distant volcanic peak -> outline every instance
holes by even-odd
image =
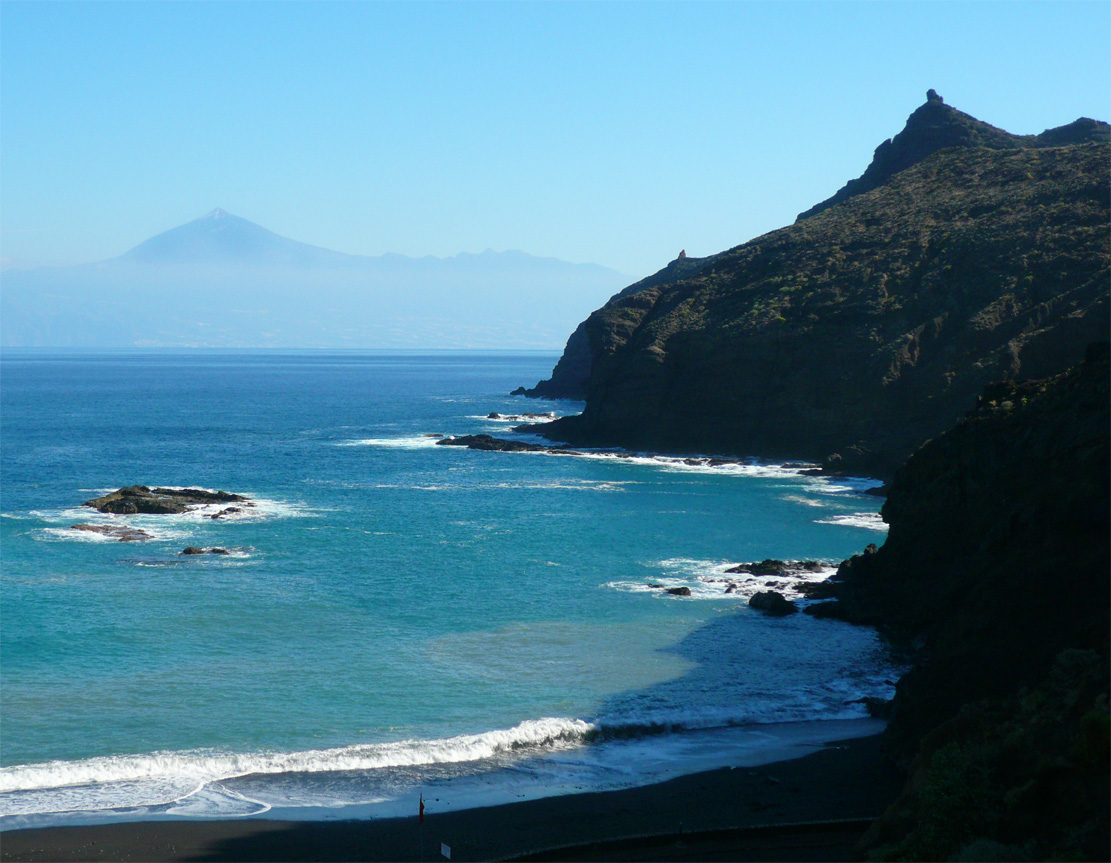
[[[255,258],[261,255],[268,257],[290,242],[252,222],[232,215],[218,208],[205,216],[157,235],[130,250],[123,257],[130,260],[147,263],[224,263]]]
[[[350,256],[298,242],[279,235],[255,223],[217,208],[205,215],[149,239],[122,255],[123,260],[146,265],[231,266],[306,266],[343,264],[354,259]]]

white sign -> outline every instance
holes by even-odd
[[[451,858],[451,851],[450,847],[443,843],[441,843],[441,852],[442,856],[450,860]]]

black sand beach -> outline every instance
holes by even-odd
[[[868,821],[882,813],[901,787],[902,777],[882,756],[878,735],[833,743],[806,757],[752,768],[725,768],[639,788],[565,796],[439,814],[430,800],[422,833],[417,818],[313,822],[262,820],[132,822],[103,825],[15,830],[0,834],[0,858],[4,861],[321,861],[344,860],[409,861],[441,859],[441,842],[450,847],[452,860],[846,860]]]

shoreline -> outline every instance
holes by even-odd
[[[727,767],[678,777],[656,784],[618,790],[581,793],[447,812],[427,810],[423,832],[416,817],[334,821],[287,821],[263,819],[206,821],[176,820],[16,829],[0,833],[0,861],[246,860],[440,860],[440,843],[450,846],[453,860],[546,859],[847,859],[867,822],[879,816],[902,788],[903,776],[882,756],[879,734],[829,743],[815,753],[758,767]],[[785,856],[775,857],[772,846],[779,847]],[[746,846],[756,855],[745,858]]]

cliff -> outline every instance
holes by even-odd
[[[808,613],[876,625],[913,653],[913,667],[899,682],[885,741],[890,753],[912,769],[906,792],[872,831],[867,844],[881,859],[947,859],[971,842],[995,843],[1012,849],[991,859],[1106,859],[1108,844],[1108,653],[1111,600],[1111,430],[1108,343],[1093,344],[1079,367],[1048,380],[995,384],[985,389],[976,408],[951,429],[919,449],[895,475],[882,512],[891,529],[884,545],[843,563],[833,581],[837,600],[808,608]]]
[[[989,381],[1052,376],[1081,360],[1085,344],[1105,337],[1109,327],[1109,126],[1084,120],[1034,136],[1011,136],[944,105],[934,93],[876,158],[864,176],[789,226],[712,257],[680,260],[618,294],[577,328],[551,380],[520,393],[586,399],[584,413],[549,424],[544,434],[577,444],[815,459],[850,470],[888,476],[920,445],[954,423]]]

